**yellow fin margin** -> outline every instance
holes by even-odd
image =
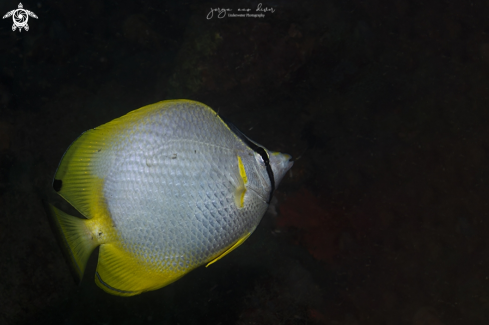
[[[234,245],[229,248],[224,252],[220,255],[207,264],[206,267],[216,262],[228,254],[242,244],[251,234],[251,232],[250,232],[236,242]]]
[[[181,278],[186,273],[180,273],[167,271],[163,273],[156,271],[135,258],[116,243],[102,244],[99,253],[98,263],[95,277],[95,281],[98,286],[106,292],[118,296],[130,296],[137,295],[145,291],[155,290],[167,285]]]
[[[105,174],[108,173],[108,164],[103,162],[106,157],[107,145],[106,132],[102,132],[94,129],[84,133],[76,140],[71,145],[65,153],[58,167],[53,183],[53,188],[65,199],[83,215],[89,219],[96,215],[105,213],[105,201],[103,195],[103,185]],[[107,166],[105,171],[102,166]]]
[[[158,114],[159,111],[179,103],[187,103],[204,107],[212,111],[208,106],[197,102],[186,100],[168,100],[145,106],[130,112],[123,116],[100,126],[82,133],[70,146],[63,155],[53,181],[53,187],[57,193],[70,203],[83,215],[88,219],[92,218],[94,214],[103,212],[104,200],[101,194],[104,180],[107,175],[115,157],[115,146],[125,137],[130,135],[130,130],[139,125],[142,119],[153,114]]]
[[[138,294],[144,291],[154,290],[169,284],[184,275],[165,271],[165,276],[158,275],[148,267],[140,263],[116,244],[117,240],[117,233],[112,223],[103,194],[104,180],[113,164],[115,145],[130,134],[131,126],[136,126],[145,117],[178,104],[190,104],[199,106],[215,113],[212,109],[201,103],[188,100],[169,100],[142,107],[96,128],[86,131],[72,143],[63,156],[56,172],[53,182],[53,189],[88,219],[85,220],[71,216],[51,206],[49,208],[59,232],[62,236],[63,245],[79,281],[83,275],[87,260],[95,247],[101,245],[95,281],[100,288],[109,293],[122,296],[130,296]],[[86,241],[90,236],[92,243]]]

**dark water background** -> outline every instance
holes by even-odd
[[[12,18],[0,20],[0,324],[329,324],[333,325],[390,324],[435,325],[489,323],[489,123],[489,3],[485,1],[415,1],[401,0],[283,1],[263,2],[263,6],[275,9],[264,18],[206,18],[211,8],[251,8],[254,13],[259,2],[135,1],[97,0],[23,1],[24,8],[33,11],[39,18],[29,18],[30,31],[12,32]],[[273,207],[247,242],[230,255],[208,268],[199,268],[168,287],[131,298],[120,298],[103,293],[93,282],[96,255],[92,259],[81,286],[75,285],[49,226],[41,201],[44,196],[56,202],[50,183],[63,152],[80,133],[149,103],[173,98],[188,98],[206,103],[241,128],[248,136],[269,148],[301,157],[278,189]],[[1,15],[17,7],[17,1],[1,1]]]

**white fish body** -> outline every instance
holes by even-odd
[[[129,296],[156,289],[171,283],[198,266],[214,262],[242,243],[253,232],[267,209],[273,191],[292,164],[288,155],[271,152],[249,140],[232,126],[227,124],[210,108],[200,103],[186,100],[160,102],[142,108],[81,135],[66,152],[55,175],[54,188],[88,219],[83,220],[68,215],[52,206],[51,209],[66,240],[69,254],[80,278],[83,274],[86,262],[92,250],[101,245],[95,281],[103,290],[116,295]]]

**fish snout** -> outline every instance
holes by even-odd
[[[294,162],[291,156],[288,154],[277,152],[270,152],[269,158],[271,167],[274,175],[275,187],[277,187],[289,169],[293,166]]]

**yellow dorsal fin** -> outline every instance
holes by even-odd
[[[76,140],[72,143],[65,153],[57,169],[53,182],[53,187],[58,193],[78,210],[81,214],[90,219],[96,215],[105,213],[105,200],[103,196],[103,188],[104,180],[107,175],[114,156],[114,151],[111,147],[117,132],[117,128],[110,127],[111,122],[99,128],[90,130],[85,132]]]
[[[123,116],[98,127],[85,132],[76,139],[65,152],[56,172],[53,182],[53,188],[82,214],[89,219],[96,214],[103,213],[105,203],[102,191],[104,181],[115,160],[116,155],[121,148],[117,146],[126,137],[131,135],[130,131],[140,123],[143,118],[152,114],[156,114],[161,110],[170,107],[176,103],[190,103],[204,105],[199,103],[186,100],[176,100],[172,101],[163,101],[134,110]]]
[[[235,243],[234,245],[229,248],[224,252],[207,264],[206,267],[207,267],[212,264],[224,257],[224,256],[228,254],[239,246],[250,236],[252,232],[249,232]]]

